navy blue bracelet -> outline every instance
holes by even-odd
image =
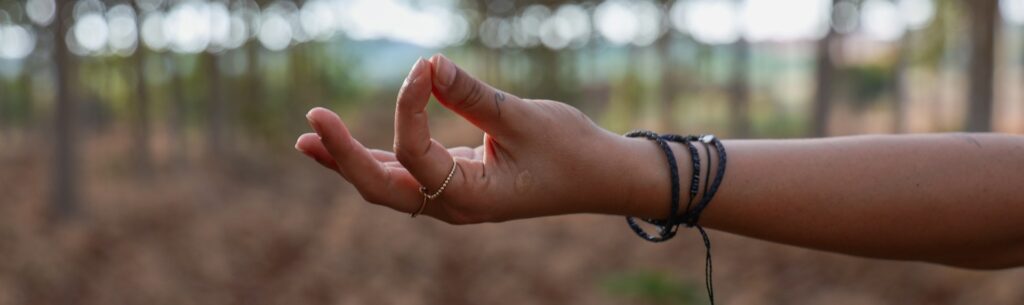
[[[647,241],[656,242],[662,242],[674,237],[680,223],[676,218],[679,211],[679,185],[678,168],[674,154],[671,148],[664,139],[654,132],[646,130],[635,130],[625,134],[626,137],[643,137],[656,142],[665,155],[669,166],[669,173],[671,186],[670,205],[670,212],[669,216],[666,220],[661,221],[650,219],[644,219],[644,221],[655,225],[659,228],[657,236],[650,235],[639,226],[634,217],[627,216],[626,219],[629,226],[636,234]],[[692,194],[689,201],[692,201],[694,196]]]
[[[669,164],[671,188],[670,215],[665,219],[643,219],[644,221],[659,227],[659,236],[652,236],[648,234],[638,225],[633,217],[626,217],[629,227],[639,236],[649,241],[660,242],[673,238],[679,225],[684,224],[688,227],[696,227],[700,233],[706,249],[705,281],[710,303],[714,305],[711,250],[710,240],[705,230],[698,224],[701,214],[716,193],[723,179],[725,171],[727,156],[723,145],[715,136],[710,134],[701,136],[659,135],[653,132],[644,130],[637,130],[626,134],[627,137],[644,137],[657,143],[666,155]],[[668,141],[680,143],[686,145],[690,151],[693,177],[691,178],[689,199],[681,217],[677,214],[679,210],[679,201],[678,169],[675,158]],[[700,183],[700,157],[693,142],[699,142],[703,144],[706,155],[711,158],[710,146],[714,146],[718,156],[718,161],[716,174],[712,180],[705,183],[701,199],[691,210],[691,203],[696,198]],[[712,165],[709,161],[705,175],[706,179],[712,179],[711,174]]]
[[[658,137],[664,140],[680,143],[686,145],[690,153],[692,169],[691,171],[692,175],[690,183],[689,196],[687,204],[684,210],[684,213],[690,211],[691,206],[697,195],[700,182],[700,158],[696,148],[692,142],[699,141],[699,137],[694,135],[682,136],[670,134],[660,136]],[[683,219],[667,220],[645,220],[649,223],[660,226],[670,222],[679,224]]]
[[[712,182],[706,183],[704,193],[701,199],[693,209],[687,211],[682,220],[688,227],[692,227],[696,226],[703,211],[710,203],[717,191],[724,177],[726,167],[727,157],[725,149],[721,141],[712,135],[706,135],[701,137],[700,141],[704,143],[709,159],[710,157],[710,151],[707,151],[707,146],[714,146],[718,155],[718,164],[716,174]],[[707,174],[707,179],[711,179],[710,174],[710,162]]]

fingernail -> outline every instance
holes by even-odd
[[[403,87],[407,86],[414,83],[419,79],[422,74],[422,68],[424,60],[420,57],[415,63],[411,69],[403,84]]]
[[[450,62],[445,56],[439,54],[435,63],[434,71],[439,86],[447,88],[447,87],[451,86],[454,81],[456,74],[456,70],[455,65]]]
[[[314,131],[317,135],[322,137],[323,135],[322,129],[320,124],[318,121],[314,120],[310,120],[309,123],[314,130]]]
[[[312,113],[318,109],[320,107],[316,107],[307,112],[306,117],[309,124],[314,130],[316,133],[320,134],[320,127],[317,121],[312,118]]]
[[[311,121],[312,119],[312,113],[319,107],[315,107],[311,109],[310,109],[305,116],[307,119]]]

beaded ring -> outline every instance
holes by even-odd
[[[453,164],[451,169],[447,176],[438,190],[433,193],[429,193],[426,187],[421,186],[419,190],[423,196],[423,200],[420,206],[417,211],[411,213],[410,217],[414,218],[423,212],[428,201],[434,199],[439,196],[445,190],[447,186],[450,182],[458,166],[458,164],[454,158],[452,158]]]

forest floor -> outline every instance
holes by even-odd
[[[194,157],[172,166],[161,160],[150,175],[138,175],[126,160],[127,136],[93,136],[84,142],[79,175],[81,204],[75,216],[60,221],[49,217],[50,177],[49,155],[30,139],[0,149],[0,304],[456,304],[707,304],[704,288],[704,250],[696,231],[684,231],[673,241],[654,245],[635,237],[620,216],[579,215],[468,226],[452,226],[427,218],[416,218],[362,201],[350,186],[297,153],[275,150],[219,162]],[[785,246],[712,231],[715,292],[718,304],[1024,304],[1024,269],[989,272],[970,271],[922,263],[873,260]]]

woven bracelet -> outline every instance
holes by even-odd
[[[707,208],[717,191],[724,177],[726,166],[727,156],[724,146],[718,138],[711,134],[701,136],[659,135],[651,131],[643,130],[637,130],[626,134],[627,137],[643,137],[656,142],[666,155],[669,165],[671,188],[670,215],[665,219],[643,219],[644,221],[659,227],[659,236],[651,236],[638,225],[633,217],[626,217],[629,227],[640,237],[652,242],[661,242],[673,238],[679,225],[684,224],[688,227],[696,227],[700,233],[706,249],[705,272],[706,289],[708,293],[710,304],[714,305],[714,294],[712,272],[711,246],[709,237],[703,227],[698,224],[702,212]],[[679,210],[679,186],[678,169],[674,155],[671,148],[668,144],[669,141],[686,145],[690,152],[693,169],[688,201],[681,217],[677,214]],[[711,158],[710,146],[714,146],[718,156],[716,174],[713,179],[710,177],[712,164],[709,160],[705,178],[713,180],[705,182],[702,196],[697,204],[691,210],[691,203],[696,198],[700,183],[700,157],[693,142],[699,142],[703,144],[706,155]]]

